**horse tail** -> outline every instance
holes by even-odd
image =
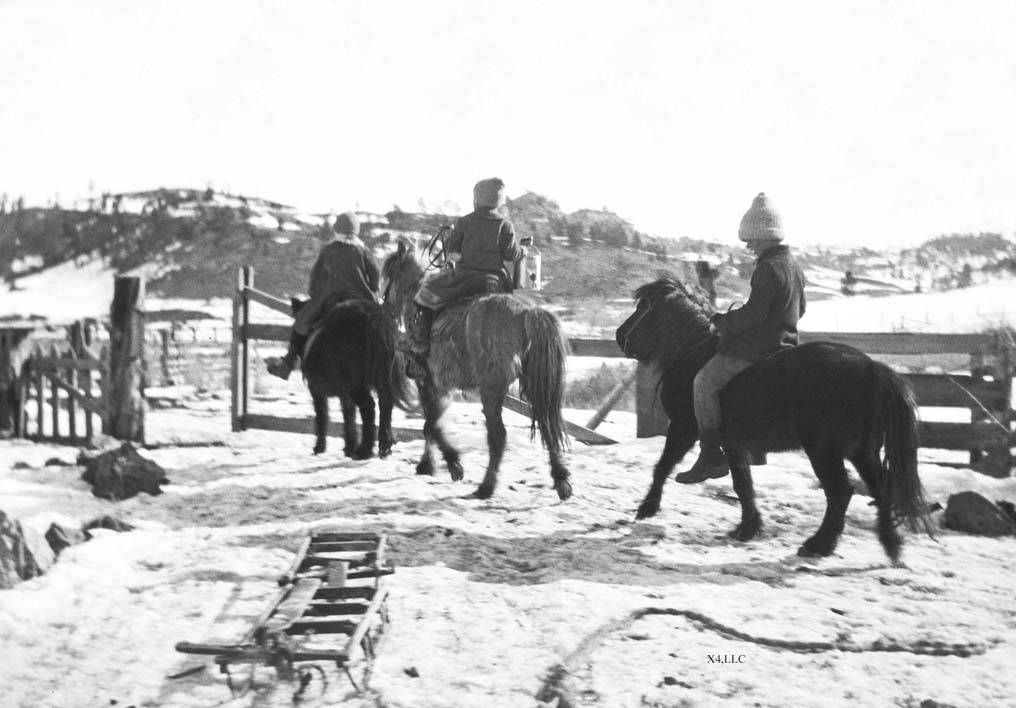
[[[568,346],[557,319],[553,314],[538,308],[526,310],[523,318],[525,341],[521,362],[520,387],[521,393],[531,406],[531,433],[533,437],[538,424],[546,446],[552,449],[560,449],[569,445],[561,412],[565,383],[565,364],[568,353]]]
[[[381,309],[379,305],[371,308],[369,322],[368,350],[371,361],[372,383],[375,390],[385,389],[391,394],[394,404],[404,410],[409,410],[414,407],[410,390],[409,380],[406,374],[406,363],[404,355],[398,345],[398,335],[394,322]]]
[[[922,530],[932,536],[923,489],[917,470],[918,426],[916,401],[909,386],[902,377],[883,364],[874,362],[870,373],[874,377],[873,406],[869,436],[869,448],[877,459],[879,449],[884,447],[884,453],[875,473],[880,503],[885,505],[895,524],[905,523],[912,531]]]

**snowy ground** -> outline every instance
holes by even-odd
[[[488,503],[470,498],[487,458],[477,405],[456,404],[450,430],[464,452],[466,483],[413,475],[421,442],[399,442],[389,460],[344,460],[338,440],[324,456],[311,456],[309,436],[257,432],[230,433],[222,401],[152,411],[148,426],[152,443],[210,443],[205,446],[164,446],[146,451],[173,480],[162,495],[114,503],[92,498],[75,465],[76,448],[0,441],[0,509],[43,532],[53,520],[78,523],[108,512],[137,526],[131,533],[108,532],[64,552],[48,574],[0,593],[1,707],[78,708],[162,706],[239,708],[292,705],[293,686],[275,681],[272,668],[259,669],[252,688],[234,697],[211,661],[173,651],[176,641],[235,642],[276,592],[275,577],[286,569],[301,538],[316,529],[387,531],[396,572],[391,579],[391,624],[368,692],[357,696],[333,669],[309,687],[304,705],[366,707],[704,706],[1016,706],[1013,539],[985,539],[941,531],[935,539],[908,537],[903,568],[889,566],[873,533],[874,514],[865,497],[855,497],[837,554],[816,563],[797,558],[795,549],[818,526],[824,499],[803,456],[775,455],[754,475],[767,530],[760,539],[741,545],[724,536],[739,517],[727,479],[692,487],[669,485],[659,517],[635,524],[632,515],[645,490],[663,439],[633,440],[633,419],[616,413],[606,423],[623,443],[605,448],[576,445],[568,456],[576,495],[562,504],[551,489],[544,451],[529,440],[525,420],[508,413],[509,445],[497,494]],[[974,488],[992,499],[1016,500],[1016,483],[924,463],[920,471],[931,499],[943,502],[952,491]],[[922,654],[922,647],[939,647],[950,655]]]

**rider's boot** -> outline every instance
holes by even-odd
[[[708,479],[721,478],[729,473],[729,463],[718,441],[718,436],[710,435],[702,435],[700,439],[700,454],[692,468],[675,476],[675,480],[680,483],[687,484],[699,483]]]
[[[267,367],[268,373],[284,380],[288,380],[289,376],[296,367],[297,363],[308,338],[308,335],[299,334],[294,329],[291,333],[289,348],[285,356],[280,360],[274,360],[269,362]]]

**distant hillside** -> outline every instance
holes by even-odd
[[[319,235],[327,230],[327,214],[308,214],[275,201],[208,190],[163,189],[104,196],[84,211],[54,208],[18,208],[0,214],[0,278],[13,283],[17,278],[68,260],[99,257],[124,274],[144,266],[149,292],[167,297],[202,298],[230,296],[239,266],[252,265],[260,288],[282,295],[304,291],[311,263],[320,247]],[[566,214],[552,198],[530,192],[508,202],[507,208],[520,237],[530,237],[543,253],[544,299],[564,304],[629,298],[634,288],[665,271],[694,282],[697,262],[710,265],[721,304],[745,299],[754,259],[739,243],[718,244],[688,237],[668,239],[639,232],[625,219],[606,209],[583,209]],[[1016,244],[996,233],[941,235],[914,249],[880,252],[873,249],[794,248],[809,276],[811,297],[839,297],[846,291],[845,277],[865,292],[908,292],[961,287],[1016,271]],[[423,242],[455,216],[404,212],[396,207],[385,215],[361,213],[363,239],[381,254],[400,236]]]

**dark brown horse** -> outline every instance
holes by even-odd
[[[793,347],[773,355],[736,376],[721,394],[723,417],[721,441],[731,467],[734,488],[742,507],[741,523],[729,534],[740,542],[754,538],[761,529],[761,517],[756,506],[749,461],[751,453],[804,449],[827,498],[826,512],[818,530],[797,551],[804,556],[826,556],[833,552],[844,527],[845,513],[853,492],[843,462],[850,460],[877,503],[878,538],[890,559],[898,560],[902,542],[896,528],[902,520],[915,529],[920,521],[928,531],[922,487],[917,471],[917,428],[915,399],[905,381],[891,369],[849,346],[817,341]],[[670,421],[663,453],[655,468],[652,486],[636,512],[639,519],[657,514],[665,480],[698,438],[692,395],[694,375],[717,350],[718,337],[709,330],[710,305],[702,295],[667,277],[637,288],[635,312],[617,329],[616,341],[627,356],[656,365],[661,373],[659,396]]]
[[[308,339],[302,362],[302,371],[314,404],[316,438],[313,453],[318,454],[326,450],[329,419],[328,397],[339,397],[343,417],[344,453],[358,460],[372,457],[376,441],[379,456],[385,458],[393,446],[392,423],[393,406],[409,409],[410,388],[405,373],[405,362],[397,347],[397,331],[378,303],[364,300],[353,300],[340,303],[329,309]],[[293,298],[292,303],[294,314],[304,302]],[[358,436],[356,421],[357,411],[361,420],[361,430]],[[379,410],[379,421],[375,422],[376,406]],[[374,392],[378,396],[375,408]]]
[[[499,467],[505,451],[506,431],[502,418],[503,402],[511,384],[518,379],[522,396],[530,403],[533,435],[537,426],[548,451],[554,487],[562,501],[569,498],[572,492],[568,471],[562,459],[562,449],[567,445],[561,409],[564,390],[567,343],[555,316],[512,295],[496,294],[470,298],[446,307],[434,322],[427,373],[417,382],[424,414],[425,453],[417,466],[417,474],[434,474],[432,446],[437,444],[455,482],[464,477],[458,451],[449,443],[441,427],[441,418],[447,408],[449,393],[454,390],[478,390],[486,423],[489,459],[484,478],[475,495],[485,500],[494,494]],[[424,279],[424,270],[411,247],[402,242],[383,264],[381,278],[385,311],[407,331],[411,331],[417,310],[413,300]]]

